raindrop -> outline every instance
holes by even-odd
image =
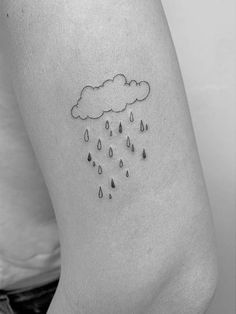
[[[109,149],[109,156],[110,158],[113,157],[113,150],[111,146]]]
[[[126,173],[126,177],[129,177],[129,171],[127,169]]]
[[[121,122],[120,121],[119,128],[119,133],[122,133],[123,130]]]
[[[143,149],[142,154],[143,159],[147,159],[145,158],[147,157],[145,149]]]
[[[143,132],[144,130],[144,125],[142,119],[140,122],[140,131]]]
[[[87,142],[89,141],[89,133],[87,128],[84,134],[84,141]]]
[[[101,186],[99,188],[98,197],[101,199],[103,196],[103,192]]]
[[[145,129],[146,127],[146,132],[148,129],[148,125],[147,123]]]
[[[132,144],[131,149],[132,153],[133,152],[135,151],[134,144]]]
[[[98,169],[98,174],[102,174],[102,168],[99,164]]]
[[[115,188],[115,184],[113,178],[111,180],[111,187],[114,188]]]
[[[101,140],[100,138],[97,143],[97,149],[100,150],[102,149],[102,145]]]
[[[119,162],[119,167],[122,168],[123,166],[123,160],[121,158]]]
[[[94,160],[92,165],[93,165],[94,168],[96,165],[95,161]]]
[[[131,145],[130,141],[130,137],[128,135],[126,141],[126,146],[129,147],[130,147],[130,143]]]
[[[108,129],[109,129],[109,123],[108,119],[105,123],[105,128]]]
[[[132,111],[130,114],[130,122],[133,122],[134,121],[134,117]]]
[[[110,193],[109,195],[109,199],[112,199],[112,195]]]
[[[87,159],[90,163],[92,159],[90,151],[87,158]]]
[[[112,130],[110,130],[110,136],[114,135],[113,134]]]

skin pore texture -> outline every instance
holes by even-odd
[[[204,313],[215,289],[217,275],[214,248],[214,239],[210,211],[182,81],[176,57],[160,1],[146,0],[115,1],[111,0],[23,1],[8,0],[1,3],[1,18],[10,38],[9,48],[14,88],[24,122],[47,186],[57,220],[61,247],[61,274],[60,283],[48,313],[147,314]]]

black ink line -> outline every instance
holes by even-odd
[[[123,112],[127,109],[128,106],[133,104],[136,102],[140,102],[145,101],[148,97],[150,93],[151,89],[150,85],[147,81],[143,81],[137,82],[136,80],[132,80],[129,82],[128,83],[127,79],[124,74],[117,74],[111,79],[105,80],[101,85],[97,86],[92,86],[88,85],[86,86],[81,90],[80,97],[77,102],[71,109],[71,114],[72,118],[76,119],[80,118],[81,120],[85,120],[89,118],[92,119],[98,119],[104,115],[104,113],[108,112],[112,112],[116,113]],[[82,98],[83,92],[86,88],[90,88],[94,90],[97,89],[103,88],[106,83],[109,82],[113,82],[117,76],[123,76],[123,77],[125,81],[124,85],[127,86],[132,86],[130,85],[134,82],[139,86],[144,83],[146,83],[148,87],[148,92],[146,97],[140,100],[136,98],[133,102],[129,103],[126,103],[125,107],[121,110],[116,111],[112,109],[103,111],[101,115],[97,117],[91,117],[87,115],[85,118],[81,118],[78,114],[78,116],[74,116],[73,114],[73,110],[76,106],[77,109],[79,106],[79,102],[80,102]]]
[[[110,126],[109,127],[109,122],[108,119],[105,123],[105,128],[108,130]]]
[[[123,166],[123,160],[121,158],[119,162],[119,167],[122,168]]]
[[[94,168],[96,165],[95,161],[94,160],[92,164]]]
[[[102,172],[102,168],[100,164],[98,167],[98,174],[101,175],[103,171]]]
[[[133,152],[135,151],[134,144],[132,144],[131,149],[132,153]]]
[[[144,132],[144,125],[142,119],[140,122],[140,131],[143,132]]]
[[[115,184],[113,178],[111,180],[111,187],[114,188],[115,188]]]
[[[103,198],[103,192],[101,186],[99,188],[98,196],[100,199]]]
[[[126,146],[129,147],[130,147],[131,143],[130,141],[130,137],[128,135],[126,141]]]
[[[112,199],[112,195],[110,193],[109,195],[109,199]]]
[[[113,156],[113,150],[111,146],[109,149],[109,157],[112,158]]]
[[[90,151],[87,158],[87,159],[90,163],[92,159]]]
[[[130,114],[130,122],[133,122],[134,121],[134,117],[132,111]]]
[[[146,132],[148,129],[148,124],[146,124],[145,129],[146,127]]]
[[[100,151],[102,149],[102,145],[101,140],[100,138],[97,143],[97,149]]]
[[[142,154],[143,159],[147,159],[145,158],[147,157],[145,149],[143,149]]]
[[[84,141],[87,142],[89,141],[89,134],[88,129],[86,129],[84,135]]]
[[[123,130],[121,122],[120,121],[119,128],[119,133],[122,133]]]
[[[110,136],[114,135],[113,134],[112,130],[110,130]]]
[[[126,173],[126,177],[129,177],[129,171],[127,169]]]

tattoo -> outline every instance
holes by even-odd
[[[115,188],[115,185],[113,177],[111,180],[111,187],[114,188]]]
[[[119,162],[119,167],[122,168],[123,166],[123,160],[121,158]]]
[[[145,149],[143,149],[142,154],[143,159],[147,159],[145,158],[147,157]]]
[[[101,185],[99,188],[98,196],[99,198],[103,198],[103,193]]]
[[[102,174],[102,168],[100,164],[98,167],[98,174]]]
[[[144,132],[145,129],[144,126],[142,119],[140,122],[140,131],[143,132]]]
[[[151,89],[148,81],[141,81],[131,80],[129,83],[124,74],[117,74],[112,79],[108,79],[98,86],[85,86],[82,90],[76,104],[71,109],[71,114],[72,118],[86,121],[90,119],[95,120],[101,119],[103,115],[109,112],[117,114],[122,112],[129,111],[126,123],[124,119],[116,124],[108,119],[104,121],[103,132],[107,134],[109,141],[117,139],[117,137],[124,138],[124,144],[123,149],[130,152],[134,155],[140,156],[140,160],[147,159],[146,149],[138,146],[132,138],[133,133],[129,131],[131,127],[136,129],[138,133],[144,134],[149,130],[149,126],[142,119],[138,119],[134,113],[135,103],[139,102],[144,102],[149,96]],[[108,177],[110,183],[106,186],[100,183],[97,194],[99,199],[105,198],[112,199],[113,195],[112,191],[116,193],[119,189],[119,180],[120,176],[130,177],[129,162],[118,156],[119,152],[113,149],[114,146],[107,144],[103,137],[93,133],[86,125],[83,135],[84,144],[88,145],[90,151],[87,151],[87,161],[92,167],[96,169],[98,177],[103,178]],[[114,164],[113,168],[120,169],[115,179],[114,174],[110,176],[108,167],[104,167],[104,158],[110,159],[110,163]],[[103,166],[101,166],[100,161],[102,162]]]
[[[121,123],[120,121],[119,128],[119,133],[122,133],[123,132],[123,128]]]
[[[102,146],[101,139],[98,139],[97,145],[97,149],[100,151],[102,148]]]
[[[90,151],[87,158],[87,159],[90,163],[92,159]]]
[[[87,142],[89,141],[89,133],[87,128],[84,134],[84,141]]]
[[[113,150],[111,146],[109,149],[109,157],[112,158],[113,156]]]
[[[71,112],[72,117],[76,119],[79,118],[83,120],[89,119],[99,119],[104,113],[108,112],[112,112],[117,113],[125,111],[127,107],[139,102],[146,100],[150,93],[150,86],[148,82],[144,81],[138,82],[134,80],[128,82],[126,78],[123,74],[118,74],[112,78],[114,79],[109,79],[103,82],[101,85],[93,87],[94,86],[85,86],[82,90],[79,98],[76,104],[72,107]],[[130,120],[134,118],[131,117]]]
[[[130,137],[128,135],[126,141],[126,146],[129,148],[131,144],[130,139]]]
[[[134,117],[132,112],[131,110],[130,117],[130,122],[134,122]]]

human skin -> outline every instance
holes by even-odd
[[[22,115],[49,191],[58,224],[62,258],[60,283],[48,313],[125,313],[144,314],[163,313],[204,313],[215,289],[217,274],[214,247],[214,239],[210,211],[186,99],[176,57],[160,1],[149,0],[123,1],[108,0],[34,1],[2,1],[1,17],[9,33],[13,84]],[[124,74],[128,81],[135,80],[148,82],[151,92],[144,101],[136,102],[132,108],[135,118],[136,128],[130,125],[128,110],[118,113],[108,112],[98,119],[73,119],[70,109],[76,104],[83,88],[88,85],[97,86],[120,73]],[[99,155],[95,143],[99,137],[105,147],[113,146],[114,152],[113,161],[118,162],[121,156],[126,161],[130,176],[121,178],[120,169],[113,166],[109,157],[101,160],[104,169],[109,169],[108,178],[115,178],[116,188],[109,200],[105,191],[102,199],[98,197],[98,187],[106,183],[105,173],[102,177],[95,173],[87,160],[87,155],[91,150],[97,161]],[[120,121],[124,127],[123,135],[130,135],[135,145],[135,153],[124,148],[121,136],[117,130]],[[111,122],[114,133],[112,139],[108,137],[104,125],[107,119]],[[144,134],[138,134],[137,128],[141,119],[149,124]],[[87,128],[91,136],[88,146],[84,139],[84,133]],[[144,161],[137,153],[146,148],[147,156]],[[111,103],[115,94],[108,93],[107,98]],[[96,105],[91,105],[93,110],[97,111]]]
[[[48,192],[23,123],[10,83],[8,70],[9,66],[4,49],[7,38],[3,35],[5,34],[0,20],[0,112],[0,290],[7,290],[28,287],[34,285],[38,285],[52,280],[58,278],[60,271],[60,249],[54,212],[51,203]]]

